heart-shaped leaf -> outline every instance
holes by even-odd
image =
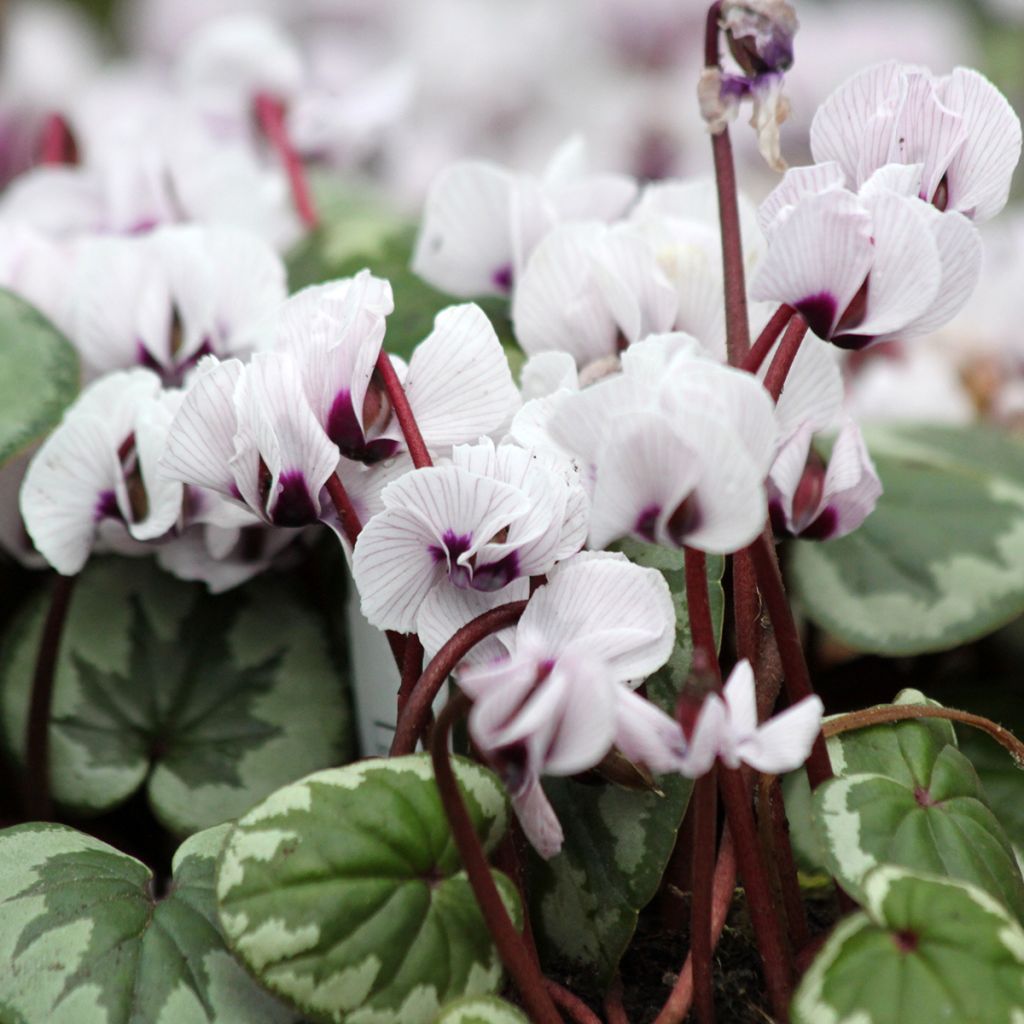
[[[63,336],[37,309],[10,292],[0,288],[0,466],[34,442],[43,438],[60,420],[64,410],[73,400],[79,389],[79,363],[76,351]]]
[[[462,998],[446,1005],[432,1024],[529,1024],[527,1017],[518,1009],[506,1001],[494,996]]]
[[[543,957],[565,963],[586,974],[598,990],[608,984],[635,931],[639,913],[656,892],[674,845],[692,787],[690,780],[677,776],[658,778],[659,793],[630,790],[608,783],[585,784],[570,779],[546,778],[543,786],[562,825],[565,841],[561,853],[548,861],[530,858],[532,920]],[[679,691],[689,672],[692,658],[692,643],[689,632],[682,553],[629,539],[617,545],[633,562],[660,570],[670,585],[677,617],[677,642],[668,663],[646,681],[648,697],[672,714]],[[709,592],[716,631],[720,635],[724,601],[721,579],[724,559],[708,558]]]
[[[269,988],[317,1019],[354,1024],[383,1021],[428,1024],[446,1002],[460,996],[492,993],[501,983],[501,964],[460,863],[440,801],[428,756],[415,755],[387,760],[372,760],[317,773],[277,791],[238,822],[226,843],[216,885],[221,919],[230,944],[254,974]],[[506,796],[492,772],[458,757],[455,770],[475,828],[487,851],[498,842],[506,827]],[[507,877],[494,873],[505,900],[518,917],[518,897]]]
[[[829,868],[849,892],[859,894],[865,873],[882,863],[970,882],[994,896],[1018,916],[1024,915],[1024,883],[1008,838],[987,804],[972,764],[956,747],[950,723],[933,719],[880,725],[844,734],[830,744],[837,776],[821,785],[814,793],[814,812],[823,832]],[[910,690],[900,695],[899,704],[924,703],[920,694]]]
[[[332,656],[326,628],[317,610],[299,601],[282,577],[253,580],[244,589],[213,597],[199,585],[180,582],[143,560],[103,559],[92,562],[81,575],[72,598],[57,665],[50,741],[52,791],[56,801],[83,811],[98,812],[117,806],[144,784],[155,812],[173,832],[184,834],[237,816],[277,787],[312,770],[343,760],[348,750],[348,711],[342,695],[342,676]],[[30,605],[8,636],[0,672],[0,706],[9,746],[21,757],[32,674],[47,606],[44,598]]]
[[[867,431],[868,443],[885,490],[874,512],[856,532],[831,542],[795,542],[790,568],[795,591],[810,618],[855,649],[894,655],[948,649],[988,633],[1024,610],[1024,445],[996,431],[980,427],[899,426]]]
[[[0,1019],[9,1024],[289,1024],[296,1024],[300,1016],[260,989],[228,952],[219,930],[214,895],[215,861],[228,829],[224,825],[190,837],[174,857],[172,882],[165,897],[154,897],[154,878],[144,865],[93,838],[63,826],[37,823],[0,831]]]
[[[864,911],[841,922],[804,975],[791,1007],[791,1024],[823,1024],[827,1022],[902,1024],[948,1021],[958,1024],[1017,1024],[1024,1016],[1024,931],[995,900],[973,886],[947,879],[920,877],[890,865],[873,869],[863,880]]]

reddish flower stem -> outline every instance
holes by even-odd
[[[720,687],[721,679],[707,584],[706,556],[702,551],[689,547],[684,547],[685,583],[688,613],[696,666],[700,671],[711,673]]]
[[[294,148],[285,123],[285,108],[280,99],[261,93],[255,97],[254,104],[255,112],[262,130],[281,160],[289,181],[295,206],[300,218],[307,228],[314,229],[318,226],[319,218],[313,202],[303,164]]]
[[[432,461],[417,424],[403,387],[386,352],[382,349],[377,360],[376,368],[385,386],[391,404],[399,423],[415,468],[424,468],[432,465]]]
[[[783,304],[772,316],[743,360],[742,368],[753,374],[756,374],[781,333],[795,313],[793,307]]]
[[[774,631],[782,664],[786,692],[789,703],[793,704],[814,693],[799,634],[786,595],[773,544],[766,531],[749,548],[754,562],[759,588],[767,607]],[[833,775],[823,735],[819,731],[805,767],[811,787],[815,788]]]
[[[630,1024],[623,1002],[623,987],[620,975],[616,974],[604,1002],[605,1014],[609,1024]]]
[[[53,811],[50,787],[50,722],[56,670],[62,637],[76,577],[58,575],[55,580],[37,654],[26,731],[26,790],[25,805],[31,820],[51,821]]]
[[[479,907],[502,960],[519,992],[531,1019],[539,1024],[564,1024],[551,999],[543,977],[531,958],[504,905],[461,795],[450,759],[449,736],[453,723],[465,714],[469,706],[469,700],[461,692],[451,700],[440,714],[431,742],[431,755],[439,794],[452,831],[454,841]]]
[[[760,612],[760,598],[757,590],[756,575],[751,558],[746,551],[738,551],[732,557],[732,584],[734,615],[736,638],[736,654],[738,659],[748,659],[755,671],[755,675],[759,680],[758,665],[759,633],[758,623]]]
[[[328,477],[325,486],[338,514],[342,528],[350,544],[354,547],[362,528],[361,520],[338,474],[334,473]]]
[[[808,329],[806,322],[802,316],[795,315],[789,323],[781,342],[764,378],[764,385],[777,403],[784,388],[786,379]]]
[[[731,834],[727,827],[723,833],[712,885],[712,947],[717,943],[725,924],[735,888],[737,868],[735,850]],[[686,958],[672,990],[656,1019],[654,1024],[681,1024],[689,1012],[693,998],[693,987],[694,977],[692,952]]]
[[[761,775],[758,782],[758,796],[759,820],[764,819],[770,843],[769,852],[776,870],[788,927],[788,936],[792,950],[801,950],[810,940],[810,932],[797,874],[797,870],[789,834],[789,824],[786,816],[781,786],[777,777]]]
[[[695,782],[692,797],[694,818],[691,881],[690,928],[690,956],[692,960],[694,1002],[698,1024],[714,1024],[715,1016],[712,955],[713,949],[712,924],[712,889],[715,861],[715,840],[717,828],[717,792],[716,767],[712,766],[711,770]]]
[[[462,627],[448,640],[431,661],[410,692],[402,713],[398,721],[390,752],[394,756],[412,753],[425,725],[434,700],[448,676],[471,648],[493,633],[518,622],[527,604],[526,599],[503,605],[483,613]]]
[[[765,865],[760,854],[760,847],[750,801],[750,793],[741,770],[719,766],[719,785],[730,829],[734,835],[741,877],[747,900],[747,907],[760,951],[767,990],[774,1014],[779,1021],[787,1020],[792,984],[792,973],[781,923],[776,910]]]
[[[50,113],[45,119],[42,130],[39,155],[39,162],[43,165],[53,166],[74,164],[76,160],[75,143],[65,119],[60,113]]]
[[[400,717],[410,695],[423,670],[423,647],[417,635],[412,635],[405,641],[401,669],[401,680],[397,698],[397,715]]]
[[[560,984],[546,977],[544,983],[546,990],[552,999],[561,1009],[565,1011],[576,1024],[602,1024],[600,1019],[580,998]]]

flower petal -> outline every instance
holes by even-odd
[[[766,774],[780,774],[797,769],[807,760],[815,739],[820,732],[823,707],[821,700],[814,695],[803,699],[792,707],[774,716],[756,729],[754,733],[741,739],[737,746],[737,753],[741,761]]]

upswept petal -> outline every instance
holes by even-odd
[[[750,297],[788,303],[803,312],[812,330],[822,338],[829,338],[836,324],[864,282],[875,258],[871,218],[856,197],[842,190],[833,189],[806,197],[773,231],[766,256],[752,284]]]
[[[616,721],[615,744],[627,758],[646,767],[655,773],[680,771],[685,763],[686,743],[680,724],[652,703],[621,684],[616,689]]]
[[[917,318],[928,310],[937,295],[942,275],[938,246],[929,225],[930,219],[920,201],[888,193],[880,193],[867,198],[864,202],[872,217],[875,255],[868,284],[865,317],[843,333],[859,337],[873,337],[902,330],[904,336]]]
[[[786,215],[789,209],[796,206],[805,195],[816,194],[830,189],[843,188],[846,182],[846,176],[841,165],[833,160],[812,165],[788,168],[781,182],[772,191],[758,208],[758,222],[765,235],[770,235],[777,221]]]
[[[555,349],[569,352],[580,366],[615,352],[618,329],[601,297],[595,274],[593,254],[602,244],[608,230],[604,224],[582,222],[561,225],[552,230],[537,246],[527,263],[521,279],[517,284],[512,306],[512,317],[517,338],[527,355]]]
[[[621,555],[583,553],[563,562],[549,576],[549,582],[534,593],[517,629],[517,642],[537,649],[556,653],[587,652],[606,663],[615,682],[644,678],[661,667],[670,656],[675,640],[675,614],[667,584],[659,572],[633,564]]]
[[[426,658],[431,659],[457,631],[477,616],[491,609],[510,602],[528,599],[530,586],[529,579],[524,576],[510,582],[506,587],[495,591],[483,591],[435,585],[421,604],[416,619],[416,630],[423,644]],[[514,628],[510,627],[488,637],[469,651],[463,661],[464,665],[483,665],[508,655],[514,647]]]
[[[823,489],[822,506],[833,510],[837,517],[836,525],[829,539],[846,535],[858,527],[874,509],[883,489],[859,428],[854,420],[847,418],[840,431],[833,447],[826,471]]]
[[[162,470],[168,477],[214,490],[232,497],[235,478],[230,466],[235,453],[235,436],[238,429],[235,394],[244,367],[236,358],[221,362],[211,355],[200,362],[170,427],[166,449],[161,459]]]
[[[823,342],[812,336],[806,336],[793,362],[774,411],[778,424],[778,440],[782,442],[803,424],[809,424],[813,432],[820,431],[833,424],[841,409],[844,395],[843,383],[834,347]],[[763,380],[772,359],[778,348],[777,344],[762,364],[758,377]]]
[[[735,747],[735,764],[729,765],[736,768],[740,761],[763,773],[777,775],[797,769],[807,760],[816,737],[820,733],[823,705],[818,696],[810,696],[769,719],[750,734],[738,738]],[[723,753],[723,761],[730,762]]]
[[[434,331],[414,350],[404,384],[407,396],[424,439],[431,449],[470,441],[507,428],[520,404],[520,398],[512,378],[507,358],[488,317],[476,304],[465,304],[443,310],[436,317]]]
[[[520,372],[521,390],[523,401],[544,397],[563,389],[575,391],[579,389],[578,374],[574,360],[567,352],[552,351],[535,354],[528,359]]]
[[[172,420],[184,397],[180,392],[160,394],[142,405],[135,420],[135,450],[147,500],[145,518],[129,523],[129,531],[136,540],[153,540],[166,534],[181,519],[184,489],[180,481],[169,479],[160,471],[160,459],[165,449]]]
[[[944,103],[962,115],[967,136],[948,168],[949,198],[947,209],[960,211],[975,221],[981,222],[995,216],[1006,204],[1014,170],[1020,157],[1022,136],[1020,119],[1002,94],[986,78],[976,71],[959,67],[939,85]]]
[[[787,440],[780,446],[778,454],[772,466],[768,480],[768,491],[773,520],[777,512],[781,512],[787,531],[796,533],[793,517],[793,505],[796,492],[805,471],[813,437],[814,429],[810,422],[803,422],[789,435]],[[816,519],[821,510],[820,503],[810,516],[811,523]]]
[[[637,535],[649,541],[663,541],[657,525],[665,523],[695,488],[702,474],[701,455],[681,434],[665,414],[655,411],[622,414],[616,417],[614,432],[605,444],[597,466],[597,476],[592,497],[588,540],[591,548],[604,548],[613,541],[627,535]]]
[[[513,808],[520,822],[525,836],[540,856],[545,859],[550,859],[560,852],[564,839],[563,831],[556,815],[544,792],[539,779],[533,779],[521,792],[512,795],[511,800]]]
[[[467,298],[490,294],[504,296],[509,293],[513,257],[510,233],[510,198],[513,179],[507,171],[487,162],[467,161],[448,166],[435,180],[428,193],[423,220],[412,259],[412,268],[420,277],[449,294]]]
[[[729,712],[730,731],[740,736],[745,736],[756,731],[758,724],[754,673],[749,661],[743,659],[734,667],[725,684],[722,695]]]
[[[718,694],[712,693],[706,696],[699,712],[685,752],[684,762],[680,769],[683,774],[691,778],[699,778],[707,773],[718,757],[723,744],[728,742],[729,716],[725,703]]]

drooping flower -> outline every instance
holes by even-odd
[[[75,575],[85,563],[97,539],[129,554],[145,550],[140,543],[163,537],[176,523],[182,511],[182,484],[165,478],[158,468],[177,396],[162,393],[159,378],[145,368],[110,374],[85,389],[31,461],[21,489],[20,506],[26,529],[39,552],[63,575]]]
[[[836,161],[854,187],[860,187],[879,169],[888,164],[922,165],[918,196],[941,211],[956,211],[978,222],[995,216],[1007,202],[1012,175],[1021,154],[1021,122],[1001,93],[977,71],[958,67],[948,76],[936,77],[927,69],[890,61],[862,70],[842,84],[820,107],[811,126],[811,148],[816,162]]]
[[[693,778],[705,775],[717,758],[733,770],[745,763],[762,773],[779,774],[796,769],[806,761],[814,741],[820,731],[823,706],[817,695],[809,697],[758,725],[754,674],[748,661],[742,660],[732,671],[721,695],[712,693],[705,698],[687,738],[688,742],[682,773]]]
[[[788,303],[799,310],[817,335],[847,349],[859,349],[897,336],[904,338],[933,331],[951,318],[967,300],[980,274],[981,248],[977,232],[963,216],[955,212],[941,213],[916,197],[922,167],[885,166],[877,171],[855,195],[845,188],[844,170],[836,162],[792,169],[764,203],[759,214],[768,239],[768,252],[751,286],[751,297]]]
[[[508,653],[494,661],[463,666],[457,674],[459,686],[475,700],[468,722],[472,738],[505,782],[526,835],[543,857],[555,856],[562,844],[562,829],[541,787],[540,775],[571,775],[596,766],[615,744],[628,756],[656,772],[679,770],[686,747],[678,724],[630,689],[666,662],[674,644],[675,618],[668,586],[659,572],[632,564],[621,555],[582,554],[556,567],[531,599],[517,627],[502,635]]]
[[[586,499],[579,484],[549,467],[525,449],[484,440],[476,445],[455,447],[451,464],[412,471],[386,487],[381,496],[386,510],[366,523],[354,549],[353,572],[367,620],[378,628],[414,632],[421,609],[428,598],[453,601],[467,609],[462,622],[472,617],[472,597],[467,605],[460,595],[469,591],[494,595],[495,605],[523,596],[519,591],[529,577],[543,574],[582,546],[586,533]],[[510,597],[505,589],[518,581],[516,592]]]
[[[614,174],[587,175],[584,141],[574,136],[555,153],[540,178],[514,174],[493,164],[477,161],[458,162],[444,171],[431,186],[413,259],[413,269],[426,280],[450,294],[468,298],[486,295],[509,296],[518,286],[525,264],[541,239],[559,223],[584,220],[610,221],[624,213],[636,194],[636,184],[625,176]]]

